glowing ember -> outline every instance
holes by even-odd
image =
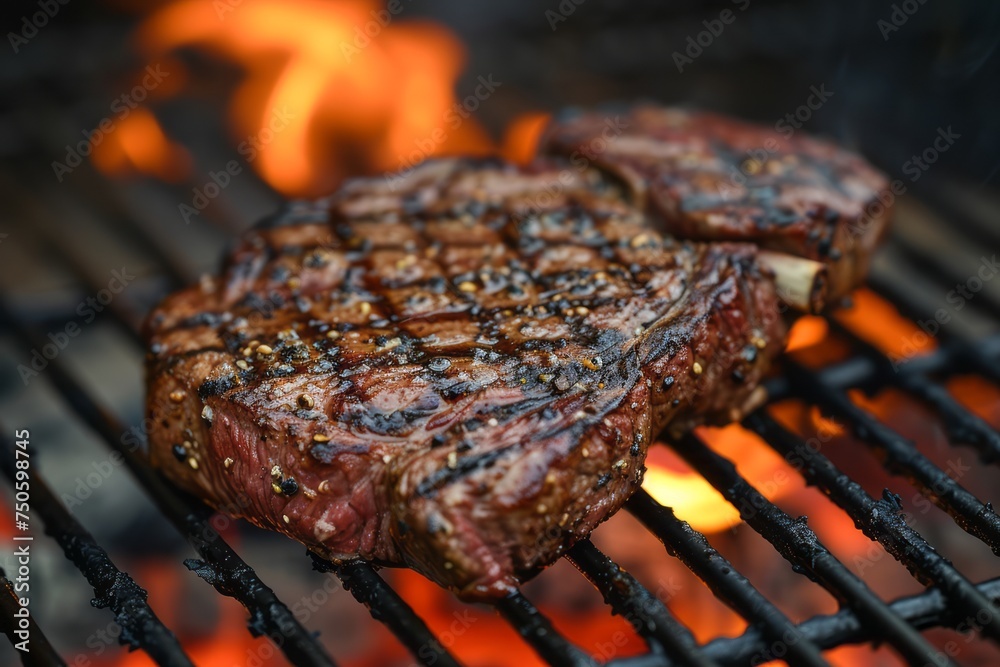
[[[184,0],[168,4],[144,22],[135,43],[151,60],[162,57],[183,46],[203,46],[246,72],[231,100],[231,118],[240,153],[267,182],[286,195],[309,195],[328,190],[348,173],[405,168],[428,157],[448,152],[478,153],[492,149],[491,142],[472,116],[498,82],[480,88],[476,95],[459,102],[452,91],[465,57],[462,46],[447,30],[430,23],[403,20],[375,2],[343,2],[251,0],[235,3]]]

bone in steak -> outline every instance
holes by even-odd
[[[887,226],[891,207],[887,180],[860,157],[784,124],[781,129],[769,129],[710,113],[642,105],[610,122],[607,117],[596,113],[566,114],[550,128],[543,143],[543,152],[590,157],[596,165],[624,180],[636,205],[647,210],[667,232],[679,238],[706,241],[726,240],[749,241],[766,248],[824,262],[830,271],[826,299],[837,300],[859,284],[867,274],[869,258]]]
[[[638,193],[579,160],[579,155],[517,167],[497,161],[433,160],[399,176],[352,181],[326,200],[296,203],[242,238],[220,274],[168,297],[147,320],[151,460],[174,482],[224,511],[286,534],[326,557],[411,566],[470,600],[503,595],[616,512],[641,482],[647,446],[666,424],[683,427],[738,419],[754,403],[755,389],[784,342],[785,324],[773,276],[753,243],[686,241],[662,234],[633,200]],[[829,219],[822,215],[796,224],[828,229]]]

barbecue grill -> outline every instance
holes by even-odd
[[[587,539],[574,546],[565,557],[597,589],[612,612],[626,618],[647,647],[641,655],[612,658],[606,664],[624,667],[695,665],[737,666],[783,660],[793,665],[825,665],[824,651],[849,644],[885,644],[912,665],[954,665],[959,658],[929,641],[923,630],[947,627],[974,634],[976,643],[1000,641],[1000,577],[978,581],[942,556],[906,516],[907,503],[888,489],[876,497],[832,462],[822,448],[778,420],[772,407],[791,398],[802,401],[849,430],[872,454],[870,465],[911,484],[966,532],[1000,556],[1000,520],[988,499],[977,496],[894,426],[861,405],[852,392],[897,391],[938,417],[956,451],[970,447],[984,466],[1000,462],[1000,431],[948,392],[949,378],[972,375],[1000,384],[1000,293],[988,284],[967,302],[962,322],[938,326],[936,349],[904,360],[891,357],[836,316],[825,318],[830,338],[848,352],[832,364],[816,364],[806,355],[787,357],[767,385],[767,403],[744,420],[743,426],[757,435],[910,573],[923,592],[887,601],[822,543],[807,519],[790,515],[751,483],[698,432],[670,440],[673,449],[737,509],[748,526],[772,545],[768,558],[788,561],[796,573],[818,584],[839,602],[840,610],[796,622],[712,545],[714,538],[696,530],[643,490],[625,508],[664,545],[662,557],[678,559],[749,625],[740,636],[699,641],[666,603]],[[0,190],[19,227],[0,244],[0,254],[19,242],[39,261],[57,264],[86,295],[107,288],[101,253],[113,245],[127,246],[140,257],[144,275],[160,277],[113,297],[100,317],[141,354],[138,326],[143,315],[163,291],[195,281],[219,245],[252,218],[274,206],[279,197],[249,172],[201,213],[197,231],[178,222],[176,202],[190,199],[190,188],[146,181],[120,182],[104,178],[85,161],[58,188],[46,164],[25,163],[3,175]],[[263,579],[223,534],[208,507],[168,485],[145,461],[117,407],[93,387],[114,377],[88,377],[58,353],[33,380],[57,397],[46,407],[48,419],[77,421],[99,437],[199,557],[174,564],[192,571],[222,595],[235,599],[246,609],[250,634],[268,637],[292,665],[331,666],[338,660],[283,599],[280,588]],[[1000,208],[968,187],[926,178],[917,194],[920,202],[901,200],[895,231],[875,265],[869,289],[915,323],[935,320],[937,303],[914,285],[966,283],[967,277],[950,256],[934,254],[904,231],[912,224],[956,236],[958,243],[986,250],[1000,246],[1000,230],[990,226]],[[154,613],[146,592],[70,510],[45,477],[53,463],[37,443],[32,452],[31,502],[36,543],[53,540],[94,589],[93,606],[107,609],[121,630],[120,642],[163,665],[195,664],[175,632]],[[313,568],[334,577],[410,652],[416,664],[441,666],[461,664],[375,566],[360,562],[335,564],[311,554],[286,567]],[[596,665],[601,661],[563,635],[523,592],[497,602],[495,611],[547,664]],[[14,350],[41,350],[52,341],[44,335],[74,318],[79,295],[49,303],[3,297],[0,315]],[[45,635],[46,617],[31,620],[32,653],[22,655],[25,665],[67,665]],[[1,577],[0,626],[15,643],[17,603],[10,570]],[[69,215],[99,236],[104,246],[79,247],[60,231],[58,221]],[[44,151],[60,150],[65,135],[37,130],[22,140]],[[206,138],[199,164],[215,165],[222,148]],[[11,483],[17,475],[14,454],[4,450],[0,464]],[[33,87],[43,110],[58,104],[51,92]],[[4,446],[9,448],[15,424],[3,423]],[[133,397],[121,401],[134,410]]]

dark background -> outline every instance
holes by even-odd
[[[429,17],[451,28],[466,45],[469,60],[458,92],[471,92],[480,73],[492,73],[505,85],[479,112],[479,119],[497,136],[517,113],[643,99],[698,106],[733,113],[771,124],[806,101],[811,86],[825,86],[835,94],[805,126],[859,148],[890,174],[932,141],[938,127],[952,126],[963,138],[938,169],[956,172],[972,183],[995,186],[1000,154],[1000,126],[995,122],[1000,94],[997,46],[1000,39],[1000,4],[990,0],[879,2],[861,0],[798,2],[743,0],[735,2],[567,0],[488,2],[399,0],[404,7],[397,20]],[[127,39],[139,16],[159,3],[69,1],[16,56],[5,38],[0,75],[0,155],[5,162],[46,161],[56,156],[62,127],[88,127],[106,114],[107,101],[121,91],[121,82],[138,64]],[[727,8],[736,18],[680,73],[673,56]],[[11,2],[3,6],[5,32],[20,29],[22,16],[38,11],[37,2]],[[217,67],[207,59],[202,69]]]

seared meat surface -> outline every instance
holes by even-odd
[[[222,510],[298,539],[323,556],[411,566],[470,600],[501,596],[611,516],[640,484],[647,445],[663,427],[731,421],[752,406],[755,388],[784,343],[785,325],[772,274],[759,262],[757,245],[729,241],[709,244],[676,239],[657,230],[616,181],[589,167],[555,157],[521,168],[494,161],[430,161],[399,177],[354,180],[323,201],[299,202],[244,236],[228,257],[221,275],[169,296],[147,320],[151,460],[174,482]]]
[[[884,205],[889,181],[860,157],[786,125],[784,130],[766,128],[711,113],[641,105],[618,117],[611,134],[607,115],[595,113],[567,114],[551,126],[541,148],[550,154],[585,155],[626,183],[637,205],[650,213],[666,232],[685,239],[706,241],[725,240],[751,241],[763,247],[827,263],[830,282],[828,299],[840,298],[860,283],[867,273],[869,258],[886,227],[891,210]]]

